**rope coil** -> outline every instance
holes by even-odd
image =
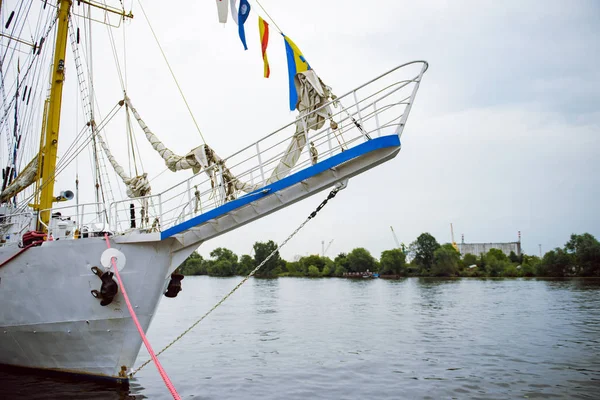
[[[302,222],[300,226],[293,231],[290,235],[253,270],[245,277],[226,295],[199,319],[156,354],[156,358],[159,356],[168,349],[188,333],[217,308],[223,303],[263,266],[290,240],[312,219],[316,216],[319,211],[327,204],[329,200],[333,199],[342,188],[343,187],[335,187],[329,194],[326,199],[322,201],[320,205]],[[148,364],[154,360],[148,359],[130,374],[130,377],[132,377]]]

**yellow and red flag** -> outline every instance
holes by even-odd
[[[269,27],[268,23],[259,16],[259,29],[261,44],[262,55],[264,64],[264,77],[267,78],[270,76],[270,70],[267,56],[266,52],[268,44],[269,36]]]

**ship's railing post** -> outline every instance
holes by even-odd
[[[410,99],[406,107],[403,115],[397,129],[395,133],[400,136],[401,136],[409,114],[418,90],[420,82],[421,82],[423,74],[424,74],[428,67],[428,63],[425,63],[422,68],[418,77],[414,81],[414,85],[413,90],[411,94]]]
[[[262,184],[266,183],[265,182],[265,176],[262,161],[259,145],[259,142],[256,142],[256,149],[259,166],[260,171],[261,175]]]
[[[159,226],[162,226],[160,225],[163,221],[163,217],[162,212],[163,209],[162,204],[162,193],[159,193],[157,196],[158,205],[159,211]],[[160,229],[159,230],[160,232]]]
[[[113,209],[114,208],[116,209],[116,203],[114,202],[109,205],[109,220],[111,221],[109,227],[110,230],[116,233],[118,231],[117,226],[117,214],[116,210],[114,212]]]
[[[355,103],[356,106],[359,123],[361,126],[363,123],[360,107],[360,103],[357,96],[357,91],[355,90],[353,90],[353,96]],[[365,135],[363,135],[366,142],[368,139],[369,138]]]
[[[377,130],[378,134],[378,137],[381,137],[381,132],[379,118],[379,113],[377,109],[377,102],[376,100],[373,104],[374,114],[376,125]]]
[[[187,182],[187,186],[188,202],[187,207],[185,207],[189,209],[190,216],[192,213],[192,209],[193,211],[192,204],[191,183],[189,178],[187,181]]]
[[[223,174],[223,169],[222,165],[219,165],[218,168],[219,182],[220,180],[219,186],[219,190],[221,198],[221,204],[223,204],[226,202],[227,194],[227,190],[225,185],[226,185]]]

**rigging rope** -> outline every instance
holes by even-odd
[[[274,20],[269,14],[264,7],[260,4],[259,0],[254,0],[261,9],[265,12],[266,16],[270,19],[273,24],[277,29],[280,32],[278,33],[283,33],[283,32],[279,27]]]
[[[158,357],[188,333],[217,308],[223,303],[236,291],[251,277],[261,268],[290,240],[327,204],[329,200],[333,199],[342,188],[343,187],[336,186],[314,211],[302,222],[298,228],[294,231],[272,252],[255,268],[245,277],[226,295],[199,319],[155,355]],[[132,372],[129,377],[132,377],[153,360],[149,359]]]
[[[38,59],[39,53],[35,53],[38,55],[35,57],[33,57],[25,73],[21,75],[23,80],[18,84],[17,90],[24,86],[24,83],[32,68]],[[10,103],[5,106],[5,111],[0,121],[0,125],[3,125],[9,116],[9,111],[12,107],[15,100],[14,96]],[[50,34],[57,20],[55,17],[52,21],[45,33],[42,39],[46,39]],[[15,86],[14,84],[9,88],[8,92],[12,92]],[[42,50],[46,50],[47,46],[43,46]],[[4,87],[4,80],[2,80],[2,84]],[[38,49],[39,52],[39,46]]]
[[[72,152],[73,154],[64,154],[57,163],[57,166],[54,172],[49,176],[53,179],[69,166],[74,159],[93,141],[93,133],[89,132],[89,136],[85,137],[82,134],[89,130],[87,124],[78,135],[67,151],[67,153]],[[39,187],[35,193],[22,200],[18,207],[20,209],[25,208],[32,199],[45,187],[49,184],[49,180]],[[104,128],[105,125],[109,123],[116,114],[116,110],[118,110],[118,103],[109,114],[98,126],[97,130],[99,131]],[[83,142],[79,143],[82,138]]]
[[[164,52],[160,44],[152,26],[150,23],[149,19],[146,14],[142,4],[141,0],[138,0],[138,2],[150,29],[153,36],[156,42],[165,61],[170,72],[181,95],[183,100],[194,123],[201,137],[203,142],[206,143],[206,141],[193,114],[185,96],[179,84]]]

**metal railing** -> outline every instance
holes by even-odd
[[[22,212],[20,213],[8,214],[0,216],[0,246],[16,244],[20,241],[20,238],[24,231],[32,228],[35,217],[32,212]]]
[[[83,203],[85,204],[66,205],[43,210],[37,215],[43,215],[45,211],[49,211],[51,216],[48,225],[38,216],[38,221],[53,238],[68,238],[75,237],[77,230],[82,238],[87,236],[101,233],[107,231],[107,220],[108,216],[103,203]],[[62,223],[67,224],[67,229],[62,228]]]
[[[110,222],[109,227],[115,233],[124,233],[134,228],[149,231],[161,231],[220,206],[231,200],[274,182],[272,175],[281,160],[288,152],[288,147],[294,138],[297,126],[302,127],[307,137],[306,144],[302,148],[298,160],[284,175],[289,175],[308,167],[314,162],[310,152],[311,145],[317,150],[319,162],[327,159],[374,137],[393,134],[401,135],[423,74],[429,65],[423,61],[416,61],[399,66],[348,92],[309,114],[290,123],[224,159],[223,163],[214,165],[156,195],[114,202],[109,205]],[[331,117],[320,129],[312,130],[307,124],[311,116],[327,107],[331,108]],[[211,171],[215,173],[216,181],[212,181],[208,176]]]

